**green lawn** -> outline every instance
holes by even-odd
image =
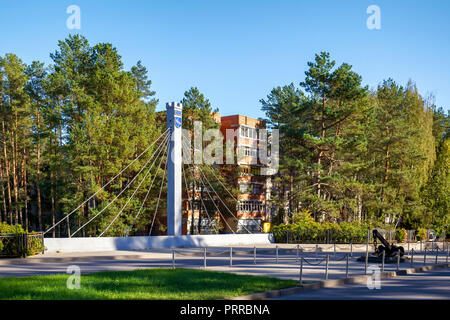
[[[295,286],[298,282],[291,280],[283,280],[274,278],[242,275],[210,271],[186,269],[167,269],[159,268],[130,271],[103,272],[81,275],[81,289],[69,290],[66,285],[69,275],[62,274],[58,275],[24,277],[12,278],[0,278],[0,299],[49,299],[53,300],[62,299],[191,299],[195,300],[206,299],[218,299]]]

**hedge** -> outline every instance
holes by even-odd
[[[368,231],[376,227],[383,227],[371,225],[367,223],[351,223],[347,222],[337,223],[320,223],[315,221],[307,211],[295,215],[292,224],[281,224],[272,228],[272,232],[274,236],[275,241],[279,243],[351,243],[366,243]],[[384,227],[384,229],[389,229],[395,237],[395,241],[404,242],[407,238],[407,231],[404,229],[394,229]],[[425,240],[426,230],[419,228],[416,233],[418,240]]]
[[[314,222],[315,223],[303,224],[291,224],[287,225],[283,224],[273,227],[272,231],[276,242],[286,242],[286,241],[294,243],[325,243],[330,242],[343,243],[347,243],[351,242],[356,243],[365,243],[367,240],[368,227],[364,225],[359,225],[348,223],[334,224],[336,223],[326,223],[322,224]]]
[[[0,235],[5,235],[8,237],[0,237],[0,256],[7,256],[11,257],[24,256],[22,255],[29,256],[34,255],[43,251],[44,250],[44,246],[40,238],[38,233],[28,233],[19,225],[9,225],[4,222],[0,223]],[[23,239],[26,234],[27,240],[27,245],[25,248]]]

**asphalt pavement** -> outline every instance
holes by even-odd
[[[351,284],[330,288],[324,288],[317,290],[307,291],[287,296],[276,298],[279,300],[393,300],[391,299],[400,300],[421,300],[450,299],[450,269],[444,269],[406,275],[393,278],[381,279],[381,284],[380,289],[369,289],[366,283]]]

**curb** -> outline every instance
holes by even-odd
[[[96,260],[113,260],[136,259],[148,259],[148,256],[142,254],[128,255],[103,255],[99,256],[95,255],[78,256],[56,257],[45,257],[45,253],[42,257],[36,256],[25,258],[17,257],[19,258],[10,258],[0,259],[0,265],[10,265],[34,263],[54,263],[77,262],[84,262]],[[233,255],[238,256],[240,255],[253,254],[253,248],[245,249],[233,248]],[[257,250],[259,254],[274,254],[276,248],[262,248]],[[285,249],[280,248],[280,257],[284,254],[295,254],[297,249]],[[188,255],[201,257],[203,256],[203,252],[191,251]],[[218,253],[214,251],[211,251],[207,254],[212,257],[220,256],[224,253]],[[315,249],[312,251],[307,251],[301,250],[298,252],[310,252],[314,253]],[[163,254],[171,254],[171,252],[156,252]]]
[[[314,283],[306,284],[301,287],[294,287],[283,289],[263,292],[242,296],[225,299],[228,300],[263,300],[273,298],[280,297],[297,293],[325,288],[331,288],[346,284],[361,283],[366,281],[371,276],[365,275],[362,275],[344,279],[322,280]],[[381,278],[392,278],[397,276],[442,269],[450,268],[450,263],[444,263],[435,265],[425,266],[414,268],[409,268],[397,271],[383,272],[381,274]]]
[[[103,260],[128,260],[148,259],[148,256],[142,255],[106,255],[104,256],[96,256],[74,257],[65,257],[31,258],[15,258],[0,260],[0,265],[15,265],[19,264],[42,263],[54,263],[77,262],[84,262],[96,260],[98,261]]]

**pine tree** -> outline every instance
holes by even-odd
[[[3,154],[6,171],[3,176],[7,179],[8,191],[8,195],[10,206],[9,219],[11,223],[21,224],[26,228],[28,214],[27,209],[28,195],[23,193],[23,189],[26,185],[27,156],[29,143],[29,106],[28,97],[24,89],[27,81],[27,76],[25,72],[26,65],[15,54],[6,54],[1,62],[3,73],[2,113],[3,117],[2,129],[3,133]]]

